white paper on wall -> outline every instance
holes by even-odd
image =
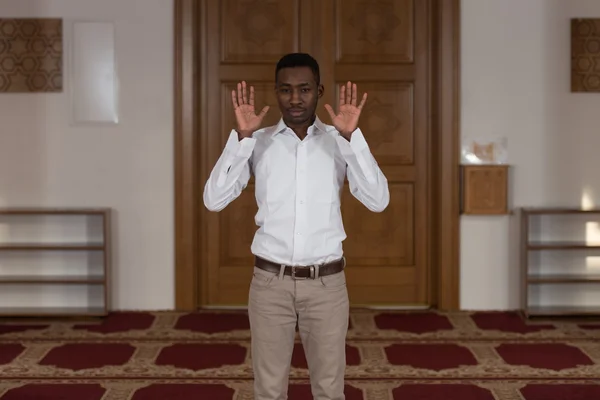
[[[115,39],[115,30],[113,22],[74,22],[72,26],[70,68],[72,119],[73,124],[115,124],[119,122],[118,105],[118,84],[116,62]]]

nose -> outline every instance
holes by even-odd
[[[291,95],[290,104],[293,106],[300,105],[301,103],[301,98],[299,93],[297,90],[293,90]]]

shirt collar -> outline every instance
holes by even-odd
[[[317,133],[313,130],[315,129],[321,132],[322,133],[326,133],[327,129],[325,125],[319,118],[317,115],[315,121],[315,122],[310,126],[314,128],[311,130],[309,126],[309,135],[313,131],[312,133]],[[282,133],[288,128],[286,124],[283,120],[283,118],[281,118],[276,126],[274,130],[274,135],[276,135]]]

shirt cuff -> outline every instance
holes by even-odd
[[[360,153],[364,150],[369,148],[368,144],[359,127],[351,135],[350,141],[346,140],[343,136],[339,135],[337,138],[337,140],[343,155],[355,155]]]
[[[238,138],[238,134],[235,129],[231,131],[226,144],[226,149],[234,155],[238,157],[246,158],[250,157],[254,148],[257,139],[250,137],[244,138],[240,141]]]

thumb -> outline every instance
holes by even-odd
[[[264,118],[264,117],[267,113],[270,107],[269,106],[265,106],[261,111],[258,116],[260,119]]]
[[[331,118],[332,119],[336,118],[335,117],[335,114],[332,108],[329,104],[325,104],[324,106]]]

